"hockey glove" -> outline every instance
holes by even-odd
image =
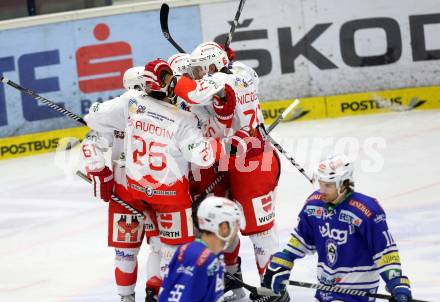
[[[229,47],[226,49],[222,46],[221,46],[224,50],[226,53],[229,60],[231,61],[235,60],[236,55],[235,54],[234,50],[233,49]]]
[[[230,145],[230,154],[233,155],[240,156],[246,154],[248,147],[249,140],[250,140],[253,134],[253,129],[249,128],[248,126],[244,126],[235,132],[233,136],[232,137],[231,136],[229,141]]]
[[[264,287],[272,289],[275,293],[279,294],[283,290],[285,286],[282,281],[288,280],[290,276],[290,272],[294,264],[288,254],[283,252],[277,252],[271,256],[270,262],[267,267],[263,279],[263,285]]]
[[[405,276],[399,276],[401,277],[394,278],[386,282],[386,289],[391,293],[393,297],[390,301],[395,302],[408,302],[412,301],[412,297],[409,279]]]
[[[215,95],[214,94],[214,99],[213,108],[215,112],[217,119],[228,128],[230,128],[232,123],[232,119],[234,115],[236,104],[236,95],[232,87],[226,84],[224,89],[225,93],[225,98],[223,99]]]
[[[111,195],[114,183],[113,178],[113,173],[106,165],[104,168],[98,171],[87,171],[88,177],[92,179],[93,185],[93,192],[94,196],[103,200],[107,202],[111,199]]]

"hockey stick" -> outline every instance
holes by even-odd
[[[128,204],[113,194],[111,194],[111,200],[117,203],[125,208],[135,215],[143,219],[145,218],[144,214],[143,214],[139,211]],[[76,174],[84,180],[90,183],[92,183],[92,180],[88,178],[85,174],[78,170],[76,173]]]
[[[313,183],[313,179],[307,175],[304,169],[296,162],[294,158],[288,155],[286,150],[279,144],[269,135],[267,133],[267,137],[269,140],[278,151],[297,169],[300,173],[304,175],[310,183]]]
[[[240,0],[239,6],[236,13],[235,17],[231,25],[231,27],[225,42],[224,44],[224,48],[227,49],[228,49],[230,44],[232,41],[232,36],[235,31],[237,24],[238,26],[238,21],[240,17],[242,11],[246,0]]]
[[[328,292],[332,292],[351,295],[356,296],[368,297],[373,298],[383,299],[392,301],[393,296],[389,295],[370,293],[366,291],[337,287],[339,286],[330,286],[319,284],[315,284],[309,283],[290,280],[287,280],[283,282],[285,285],[289,285],[308,288],[315,289]],[[411,299],[412,302],[429,302],[423,300]]]
[[[169,31],[168,25],[169,7],[165,2],[161,7],[160,12],[160,22],[162,31],[165,38],[181,53],[186,53],[174,40],[171,35]]]
[[[297,99],[295,99],[283,112],[267,129],[267,133],[270,133],[273,129],[274,128],[289,114],[291,110],[292,110],[301,102]]]
[[[168,4],[164,3],[161,7],[160,12],[160,19],[161,29],[164,36],[180,53],[186,53],[186,51],[179,45],[175,41],[170,34],[168,26],[169,8]],[[228,49],[230,44],[232,40],[232,36],[235,31],[239,19],[245,3],[245,0],[240,0],[239,6],[236,13],[235,17],[231,25],[231,27],[226,39],[224,46],[225,49]]]
[[[47,99],[39,95],[33,91],[29,89],[27,89],[16,83],[12,81],[7,78],[2,76],[0,79],[1,81],[2,82],[22,92],[27,94],[38,101],[39,101],[64,115],[69,117],[74,120],[86,126],[87,126],[87,123],[79,116],[58,105]]]
[[[272,138],[269,134],[274,128],[276,126],[283,120],[293,108],[299,104],[299,100],[295,98],[295,101],[287,108],[283,112],[274,123],[269,126],[268,130],[265,129],[264,124],[260,124],[257,128],[259,131],[262,137],[265,141],[269,140],[278,151],[297,169],[301,173],[313,184],[313,180],[306,173],[304,169],[296,162],[294,158],[288,155],[286,150]]]
[[[264,296],[280,296],[279,294],[275,294],[272,290],[264,287],[255,287],[245,283],[240,279],[236,277],[232,274],[227,272],[225,272],[225,278],[227,278],[233,282],[245,288],[250,292],[257,295]]]

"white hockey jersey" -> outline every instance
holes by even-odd
[[[190,107],[203,106],[212,107],[212,99],[213,95],[224,96],[224,85],[227,84],[233,88],[236,94],[237,102],[232,124],[232,129],[236,131],[245,126],[255,129],[257,125],[264,122],[263,114],[260,107],[258,95],[258,84],[259,80],[257,75],[251,67],[239,62],[234,62],[231,67],[232,74],[228,74],[220,72],[215,73],[200,80],[192,80],[186,77],[182,77],[178,82],[175,89],[175,94],[185,100]]]
[[[189,167],[188,163],[191,162],[204,167],[212,165],[219,156],[221,148],[218,140],[204,138],[197,118],[193,113],[180,110],[169,104],[152,98],[143,92],[130,90],[119,97],[101,104],[97,103],[93,104],[89,113],[85,118],[89,127],[101,133],[112,133],[116,130],[125,132],[126,168],[129,190],[139,198],[146,195],[150,202],[169,203],[178,202],[180,192],[187,195],[188,187],[187,180]]]

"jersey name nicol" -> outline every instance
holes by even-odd
[[[255,92],[250,92],[242,95],[238,95],[237,98],[239,104],[241,105],[254,102],[254,101],[258,100],[258,98]]]

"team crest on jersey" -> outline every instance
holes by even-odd
[[[338,258],[337,247],[338,244],[333,240],[330,239],[326,241],[326,256],[328,265],[332,267],[333,266],[334,266]]]
[[[145,113],[146,109],[146,106],[142,105],[138,105],[136,112],[136,113],[141,114]]]
[[[237,77],[235,79],[235,86],[241,89],[247,88],[249,86],[247,82],[244,79]]]
[[[142,234],[143,229],[142,224],[139,220],[137,216],[129,214],[114,214],[113,233],[113,242],[123,242],[130,243],[139,242]]]
[[[136,99],[135,98],[131,98],[130,100],[129,98],[128,105],[129,110],[131,113],[135,113],[137,112],[137,108],[138,104]]]
[[[304,210],[305,213],[309,216],[314,216],[318,218],[321,218],[323,214],[324,211],[323,207],[308,205]]]
[[[341,210],[339,217],[339,221],[349,223],[347,224],[358,226],[362,223],[362,219],[361,219],[353,213],[349,211],[345,210]]]

